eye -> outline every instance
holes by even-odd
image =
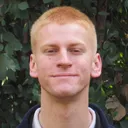
[[[83,50],[79,48],[71,48],[69,51],[74,54],[82,54],[82,52]]]
[[[73,49],[72,52],[76,52],[76,53],[81,51],[79,50],[81,49]]]
[[[56,49],[51,49],[46,51],[49,53],[57,52],[56,51]]]
[[[49,55],[55,54],[58,50],[55,48],[47,48],[49,49],[45,49],[44,52],[45,53]]]

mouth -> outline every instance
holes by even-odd
[[[71,74],[69,73],[63,74],[64,73],[60,74],[51,75],[51,77],[78,77],[78,74]]]

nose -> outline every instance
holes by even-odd
[[[70,57],[69,56],[67,51],[65,50],[64,50],[60,52],[57,62],[57,67],[65,69],[70,68],[72,66],[72,62]]]

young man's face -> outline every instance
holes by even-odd
[[[58,97],[67,97],[72,96],[77,94],[86,88],[88,88],[90,81],[90,77],[97,77],[100,75],[101,71],[101,62],[100,55],[94,53],[94,42],[92,42],[92,38],[93,38],[89,32],[84,29],[81,25],[77,24],[73,23],[75,24],[66,24],[62,25],[56,24],[49,24],[40,29],[36,42],[34,49],[35,53],[31,55],[30,60],[30,75],[33,77],[38,78],[40,84],[43,89],[51,95]]]

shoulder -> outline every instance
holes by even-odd
[[[31,128],[32,126],[31,127],[32,123],[33,116],[35,112],[40,106],[38,105],[36,105],[34,106],[28,110],[28,111],[25,115],[22,121],[17,127],[18,128]]]
[[[93,104],[89,104],[89,108],[90,107],[95,111],[96,115],[96,128],[101,128],[99,127],[108,128],[113,128],[115,127],[111,124],[109,122],[106,115],[105,116],[105,112],[97,105]]]

